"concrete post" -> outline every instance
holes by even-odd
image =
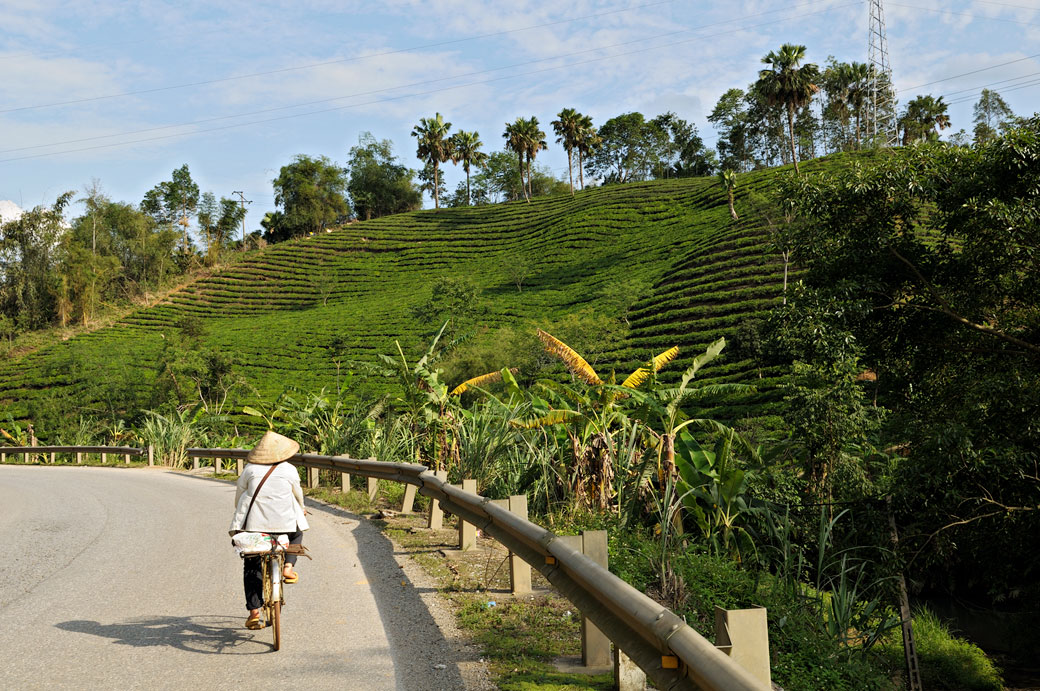
[[[242,473],[244,468],[244,459],[240,458],[236,458],[236,473],[239,477]]]
[[[54,464],[56,460],[56,454],[52,451],[49,455],[49,462],[50,464]]]
[[[737,610],[726,610],[716,606],[715,612],[716,634],[716,647],[724,652],[761,682],[764,688],[771,688],[771,679],[766,608],[761,607]]]
[[[309,488],[314,488],[318,487],[319,483],[319,469],[315,468],[307,467],[307,482]]]
[[[582,662],[587,667],[603,667],[612,665],[611,644],[610,639],[591,622],[583,616],[582,621]],[[582,551],[584,555],[606,569],[608,564],[607,532],[602,530],[582,531]]]
[[[411,483],[406,483],[404,496],[401,511],[402,514],[410,514],[413,512],[414,500],[416,495],[417,487]]]
[[[615,681],[614,688],[618,691],[646,691],[646,675],[619,647],[614,646],[614,673]]]
[[[82,452],[76,452],[76,460],[77,464],[82,464],[83,460],[83,456]]]
[[[430,511],[428,521],[428,528],[438,530],[443,528],[443,511],[440,506],[439,502],[435,499],[431,499],[430,506]],[[434,476],[443,482],[447,480],[447,471],[434,471]]]
[[[131,463],[131,457],[128,453],[124,455],[125,464],[128,465]]]
[[[459,515],[458,519],[459,551],[467,551],[476,547],[476,526],[466,522]],[[461,490],[474,494],[477,494],[477,484],[475,479],[463,479]]]
[[[370,501],[374,501],[378,493],[378,479],[373,477],[367,477],[367,489],[368,497]]]
[[[0,464],[8,462],[7,461],[7,456],[6,452],[0,452]]]
[[[150,444],[147,448],[148,466],[153,468],[154,464],[154,446]]]
[[[101,456],[101,461],[102,465],[107,463],[107,453],[102,451]]]
[[[200,466],[199,465],[199,458],[195,456],[192,460],[193,465],[192,466],[193,470],[198,470]]]
[[[215,478],[220,472],[221,470],[221,459],[218,457],[214,457],[213,462],[213,474]]]
[[[341,473],[341,492],[346,493],[350,491],[351,477],[349,473]]]
[[[515,554],[510,553],[509,561],[510,565],[510,576],[511,590],[514,595],[526,594],[531,592],[531,568],[529,564]],[[528,517],[527,495],[513,495],[508,498],[508,510],[526,521]]]

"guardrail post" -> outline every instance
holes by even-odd
[[[613,657],[615,682],[614,687],[617,691],[646,691],[646,674],[616,644]]]
[[[192,460],[193,463],[192,468],[194,470],[198,470],[200,466],[200,461],[198,457],[193,457]]]
[[[438,500],[431,498],[430,507],[430,511],[428,521],[428,529],[443,529],[443,512]],[[447,480],[447,471],[434,471],[434,476],[443,482]]]
[[[150,467],[154,467],[154,445],[149,444],[147,448],[148,466]]]
[[[101,463],[106,465],[107,461],[107,452],[102,452],[101,455]]]
[[[586,618],[582,618],[582,662],[587,667],[600,667],[612,665],[611,643],[608,637]],[[590,559],[606,569],[608,564],[607,532],[603,530],[582,531],[582,553]]]
[[[715,610],[716,646],[763,684],[763,688],[771,688],[771,678],[768,639],[767,610],[763,607],[735,610],[726,610],[716,606]]]
[[[347,493],[350,491],[351,477],[349,473],[340,473],[341,477],[341,493]]]
[[[0,452],[0,464],[8,462],[7,461],[7,456],[6,452]]]
[[[410,514],[413,512],[414,500],[416,495],[417,487],[411,483],[406,483],[404,497],[402,503],[401,514]]]
[[[52,451],[49,455],[49,462],[50,464],[54,464],[56,460],[56,454]]]
[[[239,477],[242,473],[244,468],[244,459],[240,458],[236,458],[236,473]]]
[[[128,465],[131,463],[130,456],[130,454],[125,454],[124,456],[125,464]]]
[[[510,566],[510,576],[511,590],[514,595],[526,594],[531,592],[531,569],[530,565],[514,553],[510,552],[509,562]],[[524,520],[528,519],[527,495],[514,495],[509,497],[507,507],[510,512]]]
[[[307,483],[309,488],[314,488],[318,487],[319,483],[319,469],[315,468],[307,467]]]
[[[466,551],[476,547],[476,526],[463,520],[462,516],[458,516],[459,551]],[[477,494],[477,483],[475,479],[463,479],[461,489],[465,492]]]
[[[369,501],[374,501],[378,493],[378,479],[373,477],[367,477],[367,492]]]

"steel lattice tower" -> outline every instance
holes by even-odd
[[[892,100],[892,72],[888,52],[882,0],[870,0],[870,10],[868,64],[871,72],[869,88],[868,125],[867,130],[876,146],[894,146],[899,142],[894,115],[894,104]]]

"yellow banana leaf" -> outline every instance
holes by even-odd
[[[599,385],[604,383],[590,365],[576,352],[564,343],[541,329],[537,329],[537,333],[547,352],[560,358],[574,375],[591,385]]]
[[[621,385],[630,388],[636,388],[646,381],[652,371],[656,372],[676,358],[679,352],[678,346],[674,346],[654,357],[650,364],[652,370],[642,367],[635,370]]]
[[[460,384],[451,391],[450,395],[458,396],[467,391],[469,388],[482,386],[489,383],[497,382],[502,380],[502,371],[495,371],[478,376],[467,380]],[[514,367],[509,370],[514,375],[518,373],[518,368]]]
[[[560,424],[566,424],[581,418],[583,416],[576,411],[568,410],[554,410],[541,417],[524,420],[512,420],[510,425],[522,429],[532,429]]]

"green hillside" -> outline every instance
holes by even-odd
[[[45,437],[44,418],[111,413],[129,401],[146,405],[163,347],[187,316],[198,317],[203,344],[226,353],[264,400],[271,400],[290,384],[309,389],[335,386],[337,369],[327,347],[337,336],[348,345],[344,359],[373,360],[376,353],[395,352],[395,339],[407,349],[425,343],[433,326],[416,319],[413,310],[429,300],[431,284],[443,277],[466,278],[482,292],[480,322],[489,326],[546,324],[583,309],[606,311],[612,286],[635,281],[652,289],[629,313],[629,334],[607,345],[608,360],[624,371],[669,346],[679,344],[683,352],[673,371],[719,335],[732,335],[742,320],[777,303],[781,294],[782,264],[769,246],[768,231],[745,199],[752,190],[767,191],[774,176],[790,173],[784,169],[740,175],[737,191],[738,222],[730,218],[724,189],[712,178],[635,183],[591,189],[571,196],[556,196],[483,207],[414,212],[349,225],[326,234],[272,246],[178,292],[159,305],[136,312],[118,324],[0,363],[0,416],[36,420],[39,433]],[[758,383],[759,391],[739,401],[728,401],[714,412],[729,417],[763,412],[776,397],[772,378],[760,379],[750,363],[728,359],[705,374],[718,380]],[[528,268],[520,291],[514,282],[516,266]],[[805,166],[810,169],[834,165],[834,158]]]

